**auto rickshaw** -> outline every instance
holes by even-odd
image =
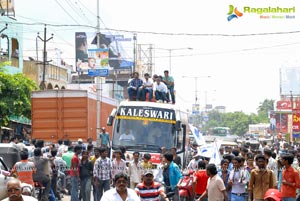
[[[15,163],[19,161],[20,161],[20,157],[18,148],[9,143],[0,143],[0,157],[2,158],[6,165],[9,171],[10,170],[11,170]]]

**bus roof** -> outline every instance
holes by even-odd
[[[131,101],[126,100],[122,101],[119,105],[120,106],[143,106],[154,107],[166,109],[178,110],[180,109],[177,105],[166,103],[146,102],[148,101]]]

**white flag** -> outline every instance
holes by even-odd
[[[209,163],[213,164],[212,163],[216,165],[216,166],[220,165],[221,161],[221,157],[219,151],[220,145],[221,144],[216,141],[218,140],[215,140],[213,144],[213,148],[212,155],[209,162]]]
[[[195,127],[191,124],[189,124],[191,132],[192,132],[195,139],[198,145],[202,145],[206,144],[205,140],[201,132]]]

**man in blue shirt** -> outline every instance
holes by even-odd
[[[164,161],[167,165],[165,167],[163,171],[163,179],[166,186],[166,193],[172,191],[175,193],[174,198],[174,200],[176,200],[180,201],[179,191],[178,186],[179,186],[181,182],[183,177],[179,168],[177,164],[173,162],[173,154],[170,152],[166,152],[164,155]]]
[[[138,101],[142,95],[143,87],[143,80],[141,79],[139,79],[139,74],[138,72],[134,72],[134,75],[133,73],[134,78],[130,81],[128,89],[128,92],[129,100],[132,101],[135,99],[133,98],[136,94],[136,100]]]

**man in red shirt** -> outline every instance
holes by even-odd
[[[198,169],[196,173],[194,174],[193,181],[193,192],[195,192],[195,198],[197,199],[206,191],[207,183],[207,182],[209,178],[206,172],[206,163],[203,161],[199,161],[198,164]],[[203,199],[204,200],[207,198]]]
[[[299,188],[300,184],[300,181],[298,173],[291,165],[292,164],[293,164],[294,159],[294,155],[290,154],[285,154],[281,156],[281,162],[284,166],[285,167],[282,173],[282,183],[281,187],[282,199],[283,201],[288,200],[295,200],[296,198],[296,188]]]
[[[78,155],[80,154],[82,150],[82,146],[78,144],[77,144],[74,149],[75,154],[73,156],[71,160],[70,174],[71,178],[71,201],[79,201],[78,191],[79,175],[80,171],[79,167],[79,163],[80,163]]]

